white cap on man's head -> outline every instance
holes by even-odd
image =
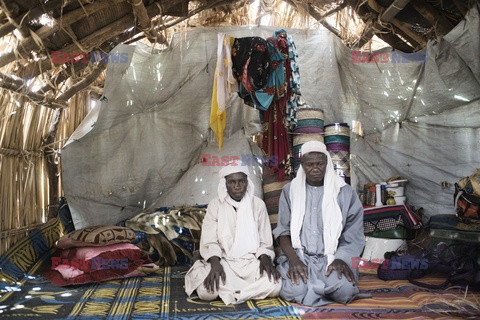
[[[324,143],[317,141],[309,141],[305,143],[304,143],[301,148],[301,154],[302,156],[308,153],[313,152],[318,152],[323,153],[328,155],[328,152]]]
[[[219,172],[219,177],[222,178],[234,173],[243,173],[249,176],[249,173],[248,166],[243,165],[237,161],[232,161],[222,168]]]

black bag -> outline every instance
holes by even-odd
[[[426,251],[422,251],[415,254],[408,254],[400,255],[396,252],[389,252],[385,253],[386,260],[378,267],[377,274],[378,278],[386,281],[393,280],[406,280],[410,277],[414,278],[423,276],[423,273],[419,272],[419,269],[422,268],[428,267],[428,263],[425,256],[428,252]],[[406,268],[406,264],[408,264],[408,268]]]
[[[469,289],[476,290],[480,290],[480,269],[477,260],[479,246],[475,244],[465,243],[457,243],[449,245],[440,242],[433,250],[423,250],[414,255],[393,256],[378,267],[378,278],[385,280],[409,280],[411,283],[421,287],[432,289],[444,289],[451,285],[463,287],[469,286]],[[425,283],[417,280],[431,273],[440,273],[445,275],[445,280],[442,284],[434,285]],[[402,261],[402,265],[399,269],[398,261]],[[410,268],[405,268],[405,266],[410,266]],[[411,263],[404,263],[406,261]]]
[[[426,255],[428,262],[428,268],[415,273],[411,272],[408,279],[412,284],[431,289],[446,289],[449,285],[458,286],[464,288],[468,286],[472,290],[480,290],[480,282],[476,279],[480,269],[477,261],[478,249],[478,245],[473,243],[456,243],[448,245],[442,242],[437,245],[437,247]],[[445,274],[445,282],[441,284],[435,285],[425,283],[415,280],[419,278],[434,272]]]

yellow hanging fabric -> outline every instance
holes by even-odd
[[[211,108],[210,121],[210,127],[215,134],[218,145],[220,151],[223,145],[223,140],[224,132],[226,125],[226,110],[220,113],[217,100],[217,78],[215,75],[214,79]],[[217,69],[216,72],[217,74]]]
[[[210,127],[215,134],[218,145],[220,150],[223,144],[223,138],[226,125],[226,102],[230,94],[236,90],[236,81],[233,75],[231,55],[231,49],[234,39],[233,37],[229,37],[223,33],[218,33],[217,61],[214,78],[212,97],[210,120]]]

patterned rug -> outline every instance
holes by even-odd
[[[371,274],[361,274],[359,286],[361,293],[370,293],[373,298],[361,299],[357,300],[347,305],[337,304],[331,304],[323,307],[313,308],[295,305],[302,319],[456,319],[460,318],[467,319],[480,319],[480,292],[469,292],[465,295],[465,290],[454,288],[450,288],[446,290],[432,290],[419,287],[412,284],[406,280],[400,280],[384,281],[377,278],[376,274]],[[421,278],[422,282],[430,284],[439,284],[444,282],[440,275]]]
[[[233,306],[226,306],[220,301],[206,302],[200,301],[196,298],[188,299],[184,290],[184,275],[187,271],[187,267],[167,267],[161,269],[155,274],[143,277],[137,277],[120,280],[114,280],[101,283],[67,287],[55,287],[45,279],[41,277],[29,276],[16,286],[2,288],[4,292],[0,298],[0,319],[76,319],[81,320],[114,319],[224,319],[301,319],[298,315],[298,310],[289,303],[279,298],[274,298],[248,302]]]
[[[279,298],[251,301],[236,306],[225,306],[221,301],[205,302],[193,297],[189,299],[185,294],[183,285],[186,267],[165,267],[152,275],[79,286],[63,287],[55,287],[42,277],[28,276],[15,286],[3,287],[0,299],[0,319],[76,319],[80,320],[107,319],[206,319],[374,319],[451,319],[455,317],[478,319],[480,315],[480,293],[467,293],[454,288],[445,291],[424,289],[411,284],[407,281],[382,281],[373,274],[362,274],[359,286],[362,293],[370,293],[372,298],[357,300],[348,305],[332,304],[317,308],[312,308],[286,302]],[[433,284],[441,283],[442,279],[435,277],[421,280]]]
[[[225,306],[221,301],[205,302],[193,297],[188,299],[184,291],[184,276],[187,270],[187,266],[166,267],[149,276],[115,280],[94,284],[65,287],[56,287],[44,278],[37,276],[48,259],[55,242],[59,237],[70,230],[71,223],[61,217],[53,219],[20,241],[6,253],[0,256],[0,319],[75,319],[79,320],[108,319],[247,319],[403,319],[450,319],[454,318],[471,319],[480,319],[480,292],[466,292],[457,288],[450,288],[446,290],[431,290],[418,287],[406,281],[384,281],[377,278],[374,270],[363,269],[371,274],[361,274],[359,286],[361,293],[370,293],[372,298],[357,300],[348,305],[332,304],[317,308],[311,308],[286,302],[279,298],[251,301],[236,306]],[[437,285],[445,280],[438,277],[421,278],[421,281]]]

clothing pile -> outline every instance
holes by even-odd
[[[297,61],[298,57],[295,45],[291,36],[287,35],[286,30],[279,30],[267,39],[256,37],[232,38],[228,41],[224,34],[218,36],[217,67],[212,97],[212,110],[210,124],[217,137],[220,148],[225,124],[225,97],[234,90],[233,85],[236,81],[238,95],[243,99],[245,104],[260,110],[263,127],[263,133],[262,148],[268,157],[274,157],[279,160],[268,164],[278,175],[280,180],[284,180],[285,174],[289,167],[290,145],[288,130],[293,128],[297,121],[296,111],[300,107],[305,105],[300,93],[300,76]]]

